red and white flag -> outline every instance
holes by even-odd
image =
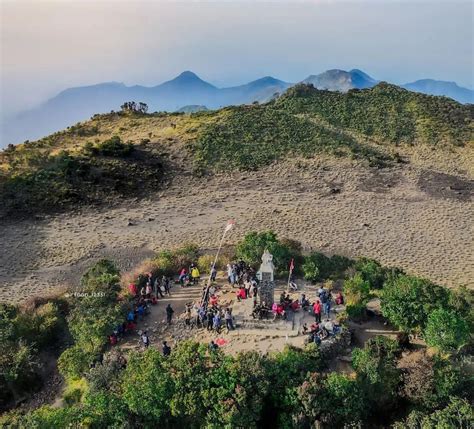
[[[227,223],[227,224],[225,228],[225,232],[226,232],[230,231],[235,224],[235,220],[229,220]]]
[[[292,273],[294,269],[294,259],[292,258],[290,262],[289,270],[291,274]]]

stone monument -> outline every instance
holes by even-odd
[[[257,273],[257,278],[260,280],[258,292],[259,298],[260,303],[265,303],[266,306],[271,308],[274,302],[274,291],[275,287],[274,282],[274,270],[273,257],[266,248],[261,259],[262,259],[262,263],[258,272]]]
[[[273,262],[273,257],[266,248],[261,258],[262,263],[258,272],[257,271],[257,276],[260,281],[269,281],[274,282],[274,270],[275,268]]]

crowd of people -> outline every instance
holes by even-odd
[[[318,290],[313,303],[303,292],[298,299],[293,299],[288,292],[282,292],[279,298],[270,306],[258,299],[260,283],[255,270],[243,261],[235,263],[229,263],[226,268],[228,284],[237,289],[235,293],[238,302],[248,299],[253,299],[253,308],[252,317],[260,319],[278,319],[287,320],[290,314],[300,311],[307,312],[313,315],[315,320],[309,328],[305,322],[300,333],[308,336],[306,342],[314,342],[319,344],[322,340],[338,333],[340,328],[337,324],[331,321],[330,314],[333,303],[340,305],[344,303],[343,294],[339,292],[333,297],[329,290],[321,286]],[[137,325],[150,311],[150,306],[158,304],[158,299],[171,296],[172,279],[164,275],[153,275],[153,273],[146,273],[138,277],[137,282],[129,284],[129,291],[132,297],[131,307],[124,322],[115,328],[109,339],[111,345],[115,345],[127,333],[136,331]],[[220,305],[217,291],[218,287],[215,283],[217,274],[216,267],[212,264],[210,268],[210,283],[203,286],[203,297],[200,303],[190,302],[186,304],[184,314],[185,326],[202,328],[220,334],[224,328],[228,332],[235,329],[232,307]],[[199,284],[201,275],[197,265],[193,263],[188,267],[182,267],[177,274],[177,283],[182,287]],[[147,331],[138,331],[141,345],[145,348],[149,347],[150,341]],[[174,313],[172,306],[168,303],[165,309],[167,325],[171,325]],[[163,342],[162,352],[166,357],[172,350],[167,342]],[[288,289],[293,293],[298,289],[293,286]]]

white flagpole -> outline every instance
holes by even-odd
[[[211,286],[212,268],[215,268],[221,248],[222,248],[223,242],[227,232],[231,230],[235,222],[229,220],[225,228],[219,244],[219,245],[213,264],[211,268],[206,287],[205,291],[202,298],[201,307],[204,306],[207,311],[208,294],[210,286]]]

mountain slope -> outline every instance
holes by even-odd
[[[210,108],[217,108],[233,104],[243,104],[255,101],[267,102],[275,92],[283,92],[290,84],[271,78],[263,78],[245,85],[220,89],[204,81],[191,71],[185,71],[175,78],[154,87],[136,86],[127,86],[122,83],[107,83],[83,87],[73,88],[64,91],[37,108],[25,112],[5,122],[5,129],[3,133],[4,146],[9,143],[16,143],[21,140],[38,138],[86,119],[97,113],[104,113],[119,109],[125,101],[140,101],[148,104],[150,111],[175,111],[183,106],[192,105],[204,105]]]
[[[402,85],[402,87],[412,91],[432,95],[444,96],[449,97],[462,103],[474,103],[474,91],[469,89],[458,86],[455,82],[438,81],[431,79],[424,79]]]
[[[352,89],[346,93],[318,90],[308,85],[298,85],[290,89],[275,103],[278,107],[294,114],[302,114],[317,115],[337,127],[352,130],[384,142],[413,144],[417,143],[432,144],[440,143],[461,144],[472,140],[474,105],[463,105],[446,98],[414,93],[396,86],[382,82],[370,89]]]
[[[254,170],[286,158],[311,158],[323,154],[340,158],[354,159],[361,163],[379,168],[401,161],[397,152],[408,144],[412,153],[421,145],[431,145],[434,151],[448,147],[463,146],[473,140],[473,105],[463,105],[445,98],[418,94],[381,82],[373,88],[340,93],[317,89],[310,85],[299,84],[291,88],[283,95],[265,104],[237,106],[189,114],[177,113],[160,113],[148,114],[123,112],[95,115],[93,119],[34,142],[13,146],[0,153],[0,206],[9,213],[46,211],[70,208],[78,205],[112,203],[128,196],[138,197],[157,190],[165,173],[207,174],[215,171]]]

